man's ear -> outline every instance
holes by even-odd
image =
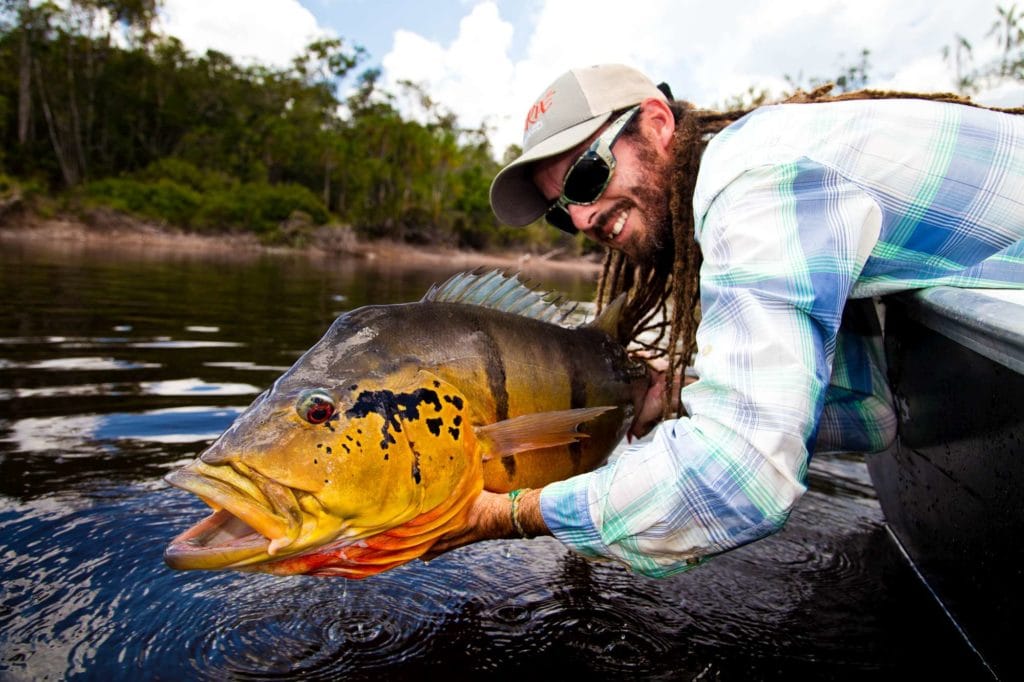
[[[641,103],[641,125],[644,130],[662,149],[667,150],[671,147],[675,129],[675,119],[671,109],[664,100],[657,98],[648,98]]]

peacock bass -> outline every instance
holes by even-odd
[[[544,485],[600,466],[621,439],[649,382],[643,365],[631,359],[614,336],[617,306],[610,306],[593,323],[575,328],[564,327],[566,311],[512,277],[493,273],[463,273],[430,290],[420,302],[362,307],[338,317],[323,337],[265,391],[194,462],[166,476],[168,483],[198,495],[215,512],[175,538],[165,551],[165,562],[174,569],[229,569],[284,574],[338,575],[356,579],[372,575],[422,556],[441,535],[464,528],[468,507],[482,489],[497,492]]]

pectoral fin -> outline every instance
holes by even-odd
[[[476,436],[483,446],[483,462],[495,458],[510,456],[521,452],[569,444],[590,436],[577,431],[578,426],[616,408],[612,406],[591,407],[559,411],[528,414],[476,428]]]

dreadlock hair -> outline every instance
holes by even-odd
[[[606,252],[596,294],[596,302],[599,310],[624,293],[627,297],[620,320],[619,337],[646,351],[649,358],[667,356],[666,396],[674,395],[686,365],[692,362],[696,352],[696,333],[700,318],[699,301],[699,272],[703,257],[695,238],[692,202],[701,157],[709,141],[719,132],[758,107],[722,112],[698,109],[688,102],[677,100],[669,103],[676,121],[670,182],[669,211],[673,249],[672,259],[655,259],[651,262],[632,263],[621,252],[610,249]],[[918,99],[959,104],[1016,114],[1024,114],[1024,107],[1014,108],[985,107],[953,93],[917,93],[875,90],[862,90],[832,95],[833,84],[826,84],[807,92],[799,91],[779,103],[822,103],[853,100]],[[671,399],[666,401],[663,411],[663,419],[685,415],[682,405],[673,411]],[[639,127],[635,119],[624,132],[624,136],[635,135]]]

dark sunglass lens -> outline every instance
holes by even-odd
[[[548,209],[545,215],[545,219],[550,225],[570,234],[575,234],[577,231],[568,212],[560,206],[555,205]]]
[[[603,191],[609,178],[609,168],[605,161],[595,154],[588,154],[579,160],[573,167],[565,181],[563,189],[564,196],[572,202],[587,203],[595,201]]]

